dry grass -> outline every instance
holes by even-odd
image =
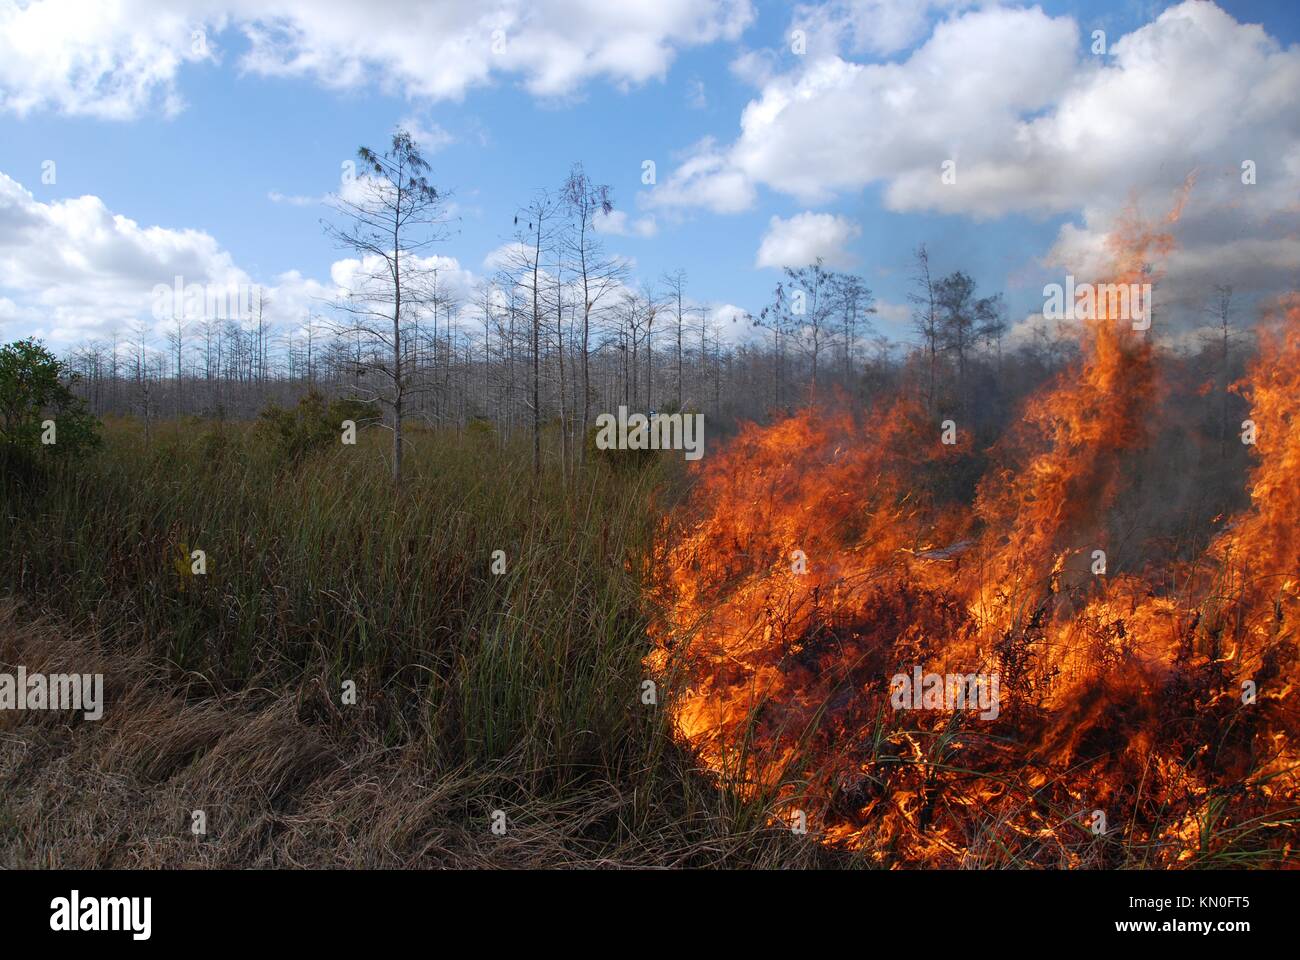
[[[13,602],[0,603],[0,670],[24,664],[30,672],[104,673],[106,710],[99,722],[52,711],[0,712],[0,866],[68,868],[308,867],[313,868],[431,868],[740,865],[792,867],[828,862],[823,851],[759,824],[741,825],[725,802],[678,819],[681,799],[652,805],[656,826],[635,839],[598,840],[606,821],[644,818],[639,800],[616,783],[591,781],[563,797],[519,798],[521,785],[508,764],[478,769],[432,769],[418,740],[387,748],[375,724],[344,719],[317,679],[283,695],[260,689],[216,695],[199,676],[180,677],[139,653],[113,652],[92,635],[72,635],[49,620],[30,622]],[[509,831],[500,837],[489,830],[489,813],[499,805],[507,810]],[[207,836],[191,834],[191,811],[207,813]],[[695,801],[721,798],[705,787]]]
[[[571,487],[551,468],[535,485],[525,456],[481,436],[412,431],[408,480],[397,497],[386,480],[379,436],[289,463],[244,425],[161,424],[147,447],[137,424],[110,423],[106,447],[94,460],[54,478],[27,478],[0,470],[0,576],[11,596],[0,624],[0,661],[33,671],[105,674],[106,711],[98,722],[56,713],[0,713],[0,864],[75,867],[234,866],[802,866],[835,858],[812,841],[770,828],[767,813],[702,779],[668,734],[666,712],[639,702],[646,642],[636,562],[655,526],[654,498],[664,478],[653,469],[593,469]],[[191,546],[207,551],[208,574],[192,577],[180,559]],[[488,573],[492,550],[505,549],[510,567],[503,577]],[[190,813],[207,813],[207,836],[190,834]],[[508,814],[504,837],[488,829],[497,808]],[[341,703],[348,681],[356,683],[357,704]]]

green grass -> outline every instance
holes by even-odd
[[[244,695],[304,699],[306,689],[322,688],[339,710],[322,720],[340,740],[363,736],[415,760],[428,776],[475,785],[457,804],[466,830],[483,831],[485,811],[497,802],[550,825],[578,861],[690,865],[796,865],[838,858],[810,840],[770,828],[763,813],[703,780],[668,735],[664,708],[641,704],[646,627],[640,576],[666,500],[682,485],[681,463],[666,458],[622,469],[596,462],[566,484],[554,462],[534,481],[526,438],[505,446],[482,434],[410,429],[405,482],[397,493],[387,478],[385,431],[363,431],[356,446],[333,445],[291,465],[254,427],[187,422],[155,424],[151,446],[133,421],[107,423],[104,450],[78,468],[40,482],[5,474],[0,575],[32,614],[48,615],[164,666],[192,699]],[[206,552],[207,575],[191,577],[182,549]],[[357,685],[358,706],[340,704],[345,680]],[[489,571],[494,550],[506,552],[506,574]]]

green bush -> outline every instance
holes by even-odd
[[[351,398],[343,398],[328,402],[318,391],[311,390],[291,409],[269,404],[260,414],[256,432],[263,441],[269,444],[278,460],[296,464],[312,453],[329,447],[340,442],[343,421],[352,420],[358,428],[377,419],[373,406]]]
[[[617,470],[634,472],[649,468],[659,461],[661,451],[646,449],[602,449],[597,446],[598,427],[593,425],[588,428],[585,439],[586,455],[591,462],[601,462]]]
[[[83,401],[72,393],[69,385],[77,378],[66,365],[35,340],[30,338],[0,347],[0,445],[7,457],[35,461],[40,457],[76,458],[100,445],[99,421],[86,411]]]

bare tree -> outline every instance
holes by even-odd
[[[772,330],[778,346],[786,339],[792,339],[812,362],[808,402],[815,405],[820,355],[831,333],[830,326],[833,305],[834,275],[823,267],[823,262],[820,257],[810,266],[784,269],[785,277],[775,288],[773,302],[762,309],[756,321],[757,325]]]
[[[256,305],[254,314],[255,352],[253,360],[256,380],[258,384],[264,384],[267,374],[268,352],[268,329],[265,317],[265,310],[267,299],[263,289],[259,284],[256,288]]]
[[[515,239],[504,268],[509,286],[522,289],[531,313],[531,372],[528,405],[530,409],[534,476],[541,475],[541,355],[544,305],[546,301],[545,285],[548,281],[543,268],[543,261],[552,251],[557,235],[560,204],[542,189],[515,217]]]
[[[143,418],[146,447],[151,443],[151,421],[152,407],[149,339],[150,335],[148,323],[142,320],[137,322],[134,329],[135,337],[130,344],[133,363],[133,378],[136,384],[137,402]]]
[[[960,402],[964,407],[965,395],[967,358],[975,338],[976,321],[975,302],[975,281],[968,274],[959,270],[941,279],[934,284],[934,296],[938,311],[939,332],[945,348],[954,352],[957,356],[958,388]]]
[[[865,327],[868,335],[872,332],[867,316],[876,313],[874,294],[859,277],[849,274],[836,274],[832,279],[834,306],[840,317],[844,383],[848,384],[851,379],[853,359],[856,354],[856,346],[859,330]]]
[[[674,312],[676,343],[676,405],[678,411],[682,410],[684,401],[683,388],[683,337],[684,323],[688,311],[684,303],[686,276],[685,270],[679,269],[671,273],[665,274],[662,279],[666,289],[666,298]]]
[[[928,370],[927,405],[931,414],[935,412],[937,368],[941,335],[935,287],[931,274],[928,252],[925,244],[921,244],[914,253],[916,272],[914,279],[915,290],[907,296],[913,307],[913,328],[921,339]]]
[[[1219,355],[1220,435],[1220,460],[1227,460],[1229,428],[1228,421],[1229,399],[1229,387],[1231,380],[1231,352],[1238,335],[1232,324],[1233,301],[1233,287],[1226,284],[1216,284],[1211,298],[1205,309],[1214,321],[1214,331],[1211,335],[1202,337],[1203,341],[1213,342]]]
[[[558,399],[561,447],[561,476],[567,480],[569,475],[568,418],[566,407],[566,387],[564,353],[565,345],[563,326],[564,304],[564,272],[565,268],[563,244],[556,244],[554,261],[555,269],[553,280],[554,308],[558,381],[557,395]]]
[[[569,228],[566,233],[565,245],[581,292],[581,320],[578,347],[581,370],[581,428],[583,441],[579,446],[579,462],[585,462],[587,434],[590,428],[591,392],[590,373],[592,318],[601,301],[624,282],[626,269],[621,259],[606,256],[595,230],[595,217],[601,214],[608,215],[614,208],[609,186],[592,184],[580,164],[574,164],[561,194],[569,216]]]
[[[326,223],[327,233],[339,244],[358,253],[361,261],[352,289],[336,306],[344,314],[351,317],[356,330],[386,348],[386,361],[374,356],[372,366],[382,375],[386,389],[376,390],[372,399],[386,405],[391,412],[393,484],[401,484],[404,404],[409,382],[404,368],[405,352],[403,336],[404,327],[429,300],[431,269],[420,261],[420,253],[432,243],[445,238],[444,196],[425,178],[429,168],[407,130],[398,130],[392,137],[391,148],[381,156],[363,145],[357,152],[366,172],[332,200],[334,209],[348,219],[344,227]]]
[[[654,290],[649,283],[642,286],[641,301],[644,307],[646,370],[646,401],[647,411],[654,409],[653,386],[653,334],[654,322],[660,308],[660,304]]]
[[[977,321],[976,334],[982,339],[994,347],[997,369],[1001,372],[1002,362],[1002,343],[1008,328],[1005,300],[1000,293],[976,301],[976,317]]]
[[[166,338],[175,363],[174,367],[176,376],[176,395],[174,409],[178,420],[182,413],[183,387],[183,365],[185,338],[187,323],[183,311],[177,311],[173,323],[173,327],[167,331]]]
[[[624,404],[630,407],[640,405],[640,381],[639,376],[640,352],[643,340],[649,345],[649,328],[653,321],[653,313],[656,307],[648,288],[639,290],[624,288],[618,301],[618,332],[624,388],[623,395]]]

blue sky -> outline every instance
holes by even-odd
[[[1205,114],[1242,115],[1232,86],[1286,82],[1296,68],[1300,13],[1295,3],[1228,0],[1210,4],[1047,2],[1035,7],[949,2],[902,5],[886,0],[807,5],[722,3],[721,27],[669,20],[626,27],[662,35],[662,63],[621,68],[607,32],[579,49],[592,63],[539,93],[545,58],[489,72],[448,96],[421,92],[420,61],[384,63],[391,22],[375,24],[374,54],[349,78],[336,50],[322,53],[301,37],[271,68],[253,63],[249,28],[272,29],[238,4],[193,0],[179,28],[139,38],[152,4],[125,4],[119,16],[77,29],[78,4],[55,0],[44,50],[14,38],[28,3],[0,0],[0,101],[0,172],[26,190],[38,211],[88,195],[144,230],[162,228],[158,244],[184,248],[186,231],[202,232],[215,244],[197,262],[223,258],[256,282],[275,286],[291,271],[324,283],[340,253],[322,233],[320,197],[337,188],[341,164],[362,144],[381,147],[399,121],[436,134],[426,151],[437,185],[452,192],[460,220],[438,252],[478,276],[489,253],[510,238],[513,215],[537,187],[557,187],[574,161],[614,189],[615,204],[654,235],[606,236],[607,248],[632,258],[640,280],[685,267],[695,300],[758,311],[778,278],[776,266],[755,264],[765,235],[802,214],[827,215],[848,230],[830,257],[865,277],[885,306],[880,328],[901,336],[912,248],[925,241],[937,270],[966,269],[986,291],[1006,290],[1015,321],[1039,308],[1050,252],[1070,263],[1134,192],[1155,213],[1191,169],[1223,173],[1245,151],[1293,178],[1300,174],[1295,127],[1275,103],[1260,109],[1259,130],[1188,141],[1182,119],[1170,118],[1170,135],[1135,145],[1132,183],[1112,171],[1077,189],[1043,186],[1047,147],[1020,156],[980,142],[979,102],[950,117],[931,93],[910,117],[887,116],[874,136],[875,114],[845,116],[828,98],[826,112],[759,130],[741,130],[746,106],[798,86],[822,63],[842,72],[835,88],[851,98],[858,67],[897,64],[898,75],[871,82],[874,97],[910,88],[944,24],[970,39],[969,60],[933,54],[955,91],[975,64],[995,70],[1078,33],[1070,56],[1043,102],[1022,102],[1026,80],[988,78],[988,109],[1019,126],[1052,116],[1100,70],[1138,85],[1142,55],[1132,52],[1126,65],[1089,53],[1091,30],[1104,28],[1110,41],[1152,26],[1168,7],[1183,13],[1158,27],[1176,39],[1193,26],[1246,52],[1203,97],[1223,96]],[[122,291],[154,274],[168,283],[175,258],[145,250],[144,238],[114,253],[110,236],[87,255],[66,252],[66,276],[51,268],[39,284],[23,279],[32,251],[0,251],[0,336],[38,333],[59,346],[123,323]],[[1215,262],[1216,244],[1288,235],[1290,179],[1273,179],[1274,199],[1248,211],[1207,189],[1204,216],[1188,225],[1196,263]],[[744,179],[752,199],[723,213],[706,203],[656,199],[685,163],[712,150]],[[949,153],[980,162],[994,198],[943,199],[920,192],[890,156],[934,172]],[[827,155],[824,191],[791,186],[804,148]],[[1286,281],[1290,251],[1264,275],[1243,267],[1242,286],[1263,292]],[[219,60],[183,60],[187,26],[199,28]],[[92,294],[62,297],[50,286],[93,287],[102,280],[113,305],[101,313]],[[59,77],[61,43],[98,66]],[[310,37],[312,10],[285,1],[284,20]],[[67,215],[48,240],[60,248],[80,243]],[[789,51],[790,30],[806,26],[813,39],[803,57]],[[124,107],[95,100],[120,80],[132,90]],[[1090,151],[1113,151],[1103,123],[1094,123]],[[1212,235],[1224,205],[1237,211],[1229,235]],[[645,159],[656,162],[658,185],[640,182]],[[41,183],[42,162],[57,163],[56,183]],[[132,279],[119,285],[103,281],[116,268]],[[924,141],[915,129],[952,127]],[[1221,65],[1206,61],[1198,71],[1213,76]],[[865,152],[860,176],[852,168],[857,150]],[[1262,23],[1267,43],[1246,30]]]

